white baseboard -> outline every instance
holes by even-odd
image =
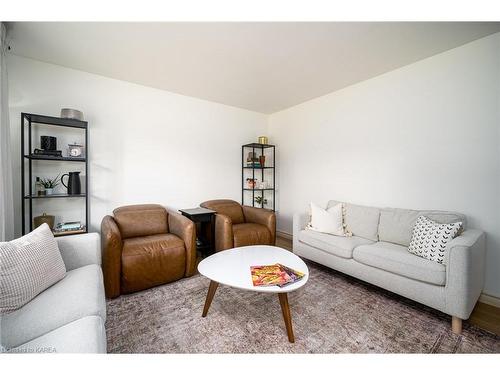
[[[499,307],[500,309],[500,298],[498,298],[498,297],[486,294],[482,293],[479,298],[479,302],[497,307]]]
[[[498,297],[482,293],[479,298],[479,302],[497,307],[500,307],[500,298]],[[277,236],[292,241],[293,239],[293,235],[289,233],[283,231],[279,231],[277,230],[276,232]]]
[[[285,232],[277,230],[276,233],[277,236],[289,240],[293,240],[293,238],[292,234]]]

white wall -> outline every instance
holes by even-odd
[[[330,199],[369,205],[424,209],[455,210],[467,214],[471,227],[483,229],[487,234],[487,269],[485,293],[500,296],[500,39],[500,33],[488,37],[274,114],[270,116],[270,137],[277,146],[279,192],[279,230],[291,233],[292,212],[305,210],[310,200],[323,205]]]
[[[470,226],[486,230],[488,251],[486,293],[500,297],[500,33],[491,36],[269,116],[115,80],[15,56],[9,56],[9,79],[16,199],[16,233],[20,233],[19,126],[21,111],[58,115],[61,107],[71,107],[83,110],[91,128],[90,157],[91,230],[98,230],[101,218],[118,206],[131,203],[154,202],[176,208],[196,206],[203,200],[221,197],[240,199],[240,145],[268,131],[271,142],[277,144],[279,230],[291,232],[292,212],[305,209],[309,201],[325,204],[332,198],[362,204],[411,208],[455,210],[468,214]],[[45,211],[59,215],[58,219],[70,220],[76,217],[62,217],[68,207],[78,217],[75,202],[66,200],[56,210],[39,202],[35,214]],[[51,175],[61,170],[74,170],[70,164],[55,164],[41,172]],[[59,139],[60,144],[79,139],[75,133],[68,132]]]
[[[11,55],[8,61],[11,127],[14,162],[16,218],[16,235],[20,235],[20,112],[28,112],[59,116],[60,108],[67,107],[81,109],[90,127],[90,162],[91,230],[99,230],[101,218],[120,205],[138,203],[157,203],[174,208],[196,207],[204,200],[219,198],[241,199],[241,144],[255,141],[267,128],[267,116],[257,113],[82,72]],[[78,220],[85,217],[76,199],[56,201],[36,200],[35,215],[44,212],[56,215],[56,220]],[[41,176],[55,175],[61,171],[66,172],[82,166],[75,163],[51,162],[37,163]],[[82,138],[76,131],[58,133],[58,147]],[[40,133],[50,135],[54,128],[45,127]],[[35,147],[39,147],[37,134]]]

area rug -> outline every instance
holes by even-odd
[[[463,335],[454,335],[450,329],[450,317],[437,311],[340,273],[309,262],[310,279],[304,287],[289,294],[289,299],[296,342],[292,344],[288,342],[277,295],[242,291],[220,284],[206,318],[200,317],[210,281],[200,275],[108,301],[106,327],[109,352],[114,353],[500,353],[500,336],[464,323]]]

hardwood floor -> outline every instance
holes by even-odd
[[[498,307],[481,302],[478,302],[475,307],[471,315],[471,316],[467,322],[471,324],[486,330],[494,333],[500,336],[500,307]],[[277,236],[276,242],[276,246],[278,246],[292,251],[292,240],[285,238],[281,236]]]
[[[292,240],[279,236],[277,236],[276,239],[276,246],[281,247],[283,248],[291,251],[292,249]]]
[[[500,308],[498,307],[481,302],[478,302],[475,307],[468,321],[471,324],[477,326],[486,330],[500,335]]]

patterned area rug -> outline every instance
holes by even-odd
[[[277,296],[261,293],[247,292],[220,285],[216,293],[207,317],[202,319],[201,314],[209,284],[209,280],[199,275],[138,293],[123,296],[107,302],[108,316],[106,325],[108,341],[108,351],[115,353],[500,353],[500,337],[465,323],[463,335],[454,335],[450,329],[450,317],[437,311],[337,272],[309,262],[310,279],[303,288],[289,294],[289,299],[296,342],[292,344],[288,342],[285,328]]]

